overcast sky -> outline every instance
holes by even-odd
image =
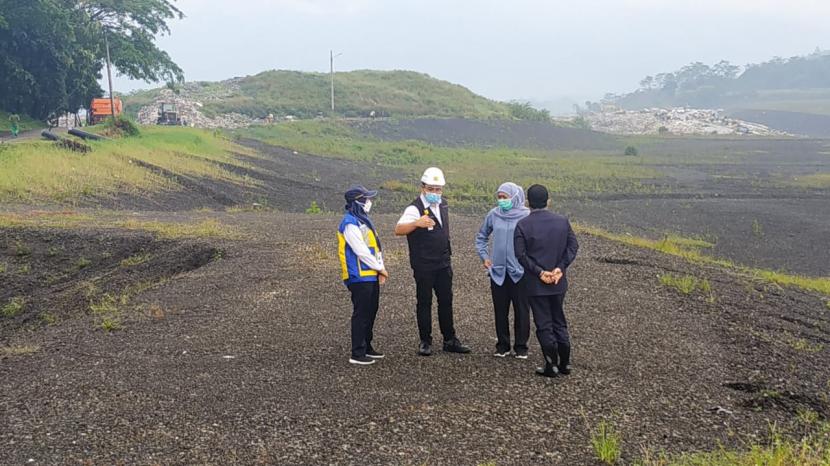
[[[188,80],[218,80],[276,69],[327,71],[329,49],[344,54],[335,60],[336,70],[373,69],[404,69],[418,71],[465,86],[487,97],[503,100],[526,99],[545,100],[571,96],[578,101],[600,98],[604,93],[634,90],[642,76],[673,70],[694,60],[710,64],[725,58],[739,65],[812,52],[817,47],[830,48],[830,0],[586,0],[580,1],[500,0],[177,0],[187,18],[171,23],[172,35],[160,38],[159,43],[184,70]],[[149,85],[129,82],[118,78],[120,92]]]

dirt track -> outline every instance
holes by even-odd
[[[417,337],[414,316],[414,286],[406,262],[405,243],[388,234],[395,217],[379,216],[392,279],[383,291],[375,339],[388,358],[371,367],[357,368],[348,365],[348,294],[339,282],[333,234],[338,217],[267,213],[226,214],[145,213],[163,220],[215,217],[248,233],[248,240],[211,242],[225,253],[203,267],[181,274],[135,298],[123,331],[107,333],[95,328],[94,318],[80,310],[52,326],[3,326],[0,343],[41,345],[39,352],[0,359],[1,464],[108,463],[151,464],[475,464],[489,460],[504,464],[587,464],[592,457],[587,426],[610,419],[623,434],[625,461],[638,457],[641,445],[672,451],[716,448],[719,442],[740,448],[742,439],[764,436],[771,420],[787,426],[797,410],[810,409],[829,417],[828,394],[830,312],[818,296],[751,283],[718,271],[693,267],[664,256],[582,236],[580,255],[572,270],[572,290],[566,302],[574,343],[575,374],[549,382],[531,374],[540,356],[534,338],[530,361],[492,358],[493,328],[488,286],[471,244],[480,219],[456,217],[453,230],[457,328],[461,338],[475,349],[472,355],[415,356]],[[701,295],[684,296],[659,284],[656,276],[668,272],[693,274],[711,280],[715,301]],[[794,348],[794,340],[824,346],[817,353]],[[10,232],[0,231],[8,255]]]

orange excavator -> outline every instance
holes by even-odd
[[[101,122],[113,116],[112,109],[113,106],[109,98],[94,98],[90,104],[88,117],[89,119],[89,123],[93,125]],[[114,104],[115,116],[118,116],[122,114],[123,110],[122,102],[120,98],[116,97],[114,100]]]

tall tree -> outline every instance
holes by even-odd
[[[101,34],[106,34],[109,41],[114,63],[119,72],[131,78],[153,82],[179,82],[184,79],[182,70],[172,60],[168,54],[157,47],[154,41],[157,35],[170,34],[168,20],[185,18],[183,13],[175,7],[172,0],[72,0],[85,15],[85,20],[94,27],[100,28]]]
[[[171,0],[0,0],[0,108],[41,118],[53,113],[74,109],[87,104],[91,98],[103,94],[98,84],[105,59],[104,38],[110,42],[115,65],[119,72],[131,78],[153,82],[164,81],[172,82],[184,80],[182,71],[167,54],[153,43],[157,35],[170,33],[167,21],[184,17]]]

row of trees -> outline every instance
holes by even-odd
[[[627,108],[680,105],[707,106],[723,106],[730,99],[734,100],[764,90],[830,88],[830,53],[818,49],[810,55],[787,58],[776,58],[760,64],[753,64],[742,67],[723,61],[711,66],[698,62],[691,63],[676,71],[649,76],[640,81],[640,88],[635,92],[623,95],[606,95],[603,101],[616,103]]]
[[[105,42],[109,42],[113,63],[122,75],[151,82],[179,82],[183,80],[183,72],[166,53],[155,46],[155,38],[161,34],[169,34],[168,21],[183,18],[183,13],[169,0],[0,0],[0,109],[11,112],[27,114],[40,120],[52,114],[75,110],[87,106],[91,99],[104,93],[98,83],[105,63],[106,53]]]

